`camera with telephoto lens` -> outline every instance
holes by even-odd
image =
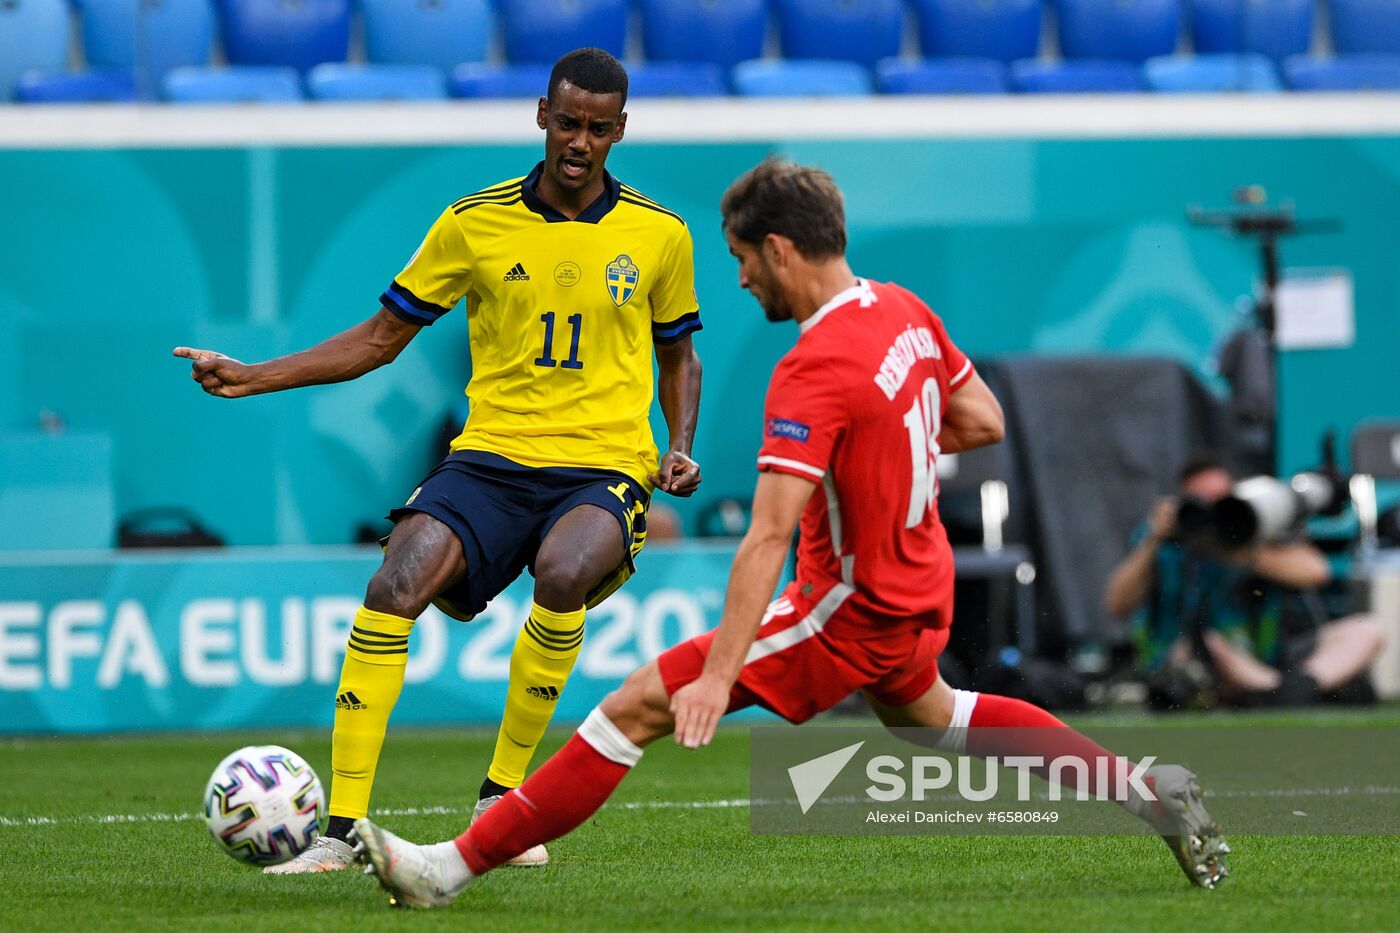
[[[1256,476],[1237,482],[1229,495],[1213,503],[1193,498],[1185,498],[1178,507],[1176,527],[1184,540],[1205,540],[1227,549],[1284,541],[1297,534],[1307,518],[1317,514],[1336,515],[1345,507],[1347,487],[1340,477],[1333,471],[1310,471],[1297,474],[1287,480],[1266,476]]]

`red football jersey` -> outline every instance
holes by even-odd
[[[852,608],[830,619],[827,631],[846,638],[878,635],[900,628],[949,626],[954,572],[951,550],[936,508],[938,436],[950,394],[971,377],[972,364],[948,337],[940,319],[912,293],[896,285],[859,280],[802,323],[798,341],[776,367],[765,403],[765,436],[758,460],[759,469],[785,472],[821,483],[801,519],[796,583],[800,593],[818,602]]]

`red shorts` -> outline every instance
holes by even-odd
[[[859,621],[859,614],[842,604],[841,586],[817,603],[801,599],[795,584],[771,603],[731,694],[728,712],[757,704],[794,723],[801,723],[862,689],[884,704],[897,707],[911,703],[929,689],[937,677],[937,660],[948,641],[949,629],[906,629],[861,639],[835,637],[823,630],[833,617]],[[665,688],[670,695],[700,676],[716,632],[712,631],[675,646],[656,659]]]

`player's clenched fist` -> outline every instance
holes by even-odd
[[[173,356],[192,360],[192,379],[200,383],[206,393],[223,398],[236,398],[251,394],[251,367],[217,352],[186,347],[178,347],[173,350]]]
[[[678,497],[689,497],[696,491],[701,481],[700,465],[694,459],[679,451],[673,450],[667,452],[661,459],[658,470],[649,477],[656,488]]]

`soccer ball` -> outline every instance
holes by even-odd
[[[276,745],[249,746],[235,751],[221,761],[210,778],[204,794],[204,813],[209,831],[221,848],[233,858],[256,865],[270,865],[288,861],[306,848],[319,835],[326,804],[321,782],[309,764],[294,752]]]

